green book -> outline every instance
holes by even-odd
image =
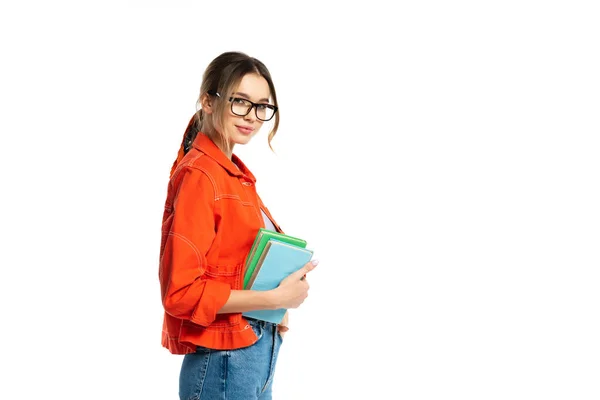
[[[254,241],[247,258],[244,279],[244,289],[246,289],[249,282],[253,276],[258,263],[268,242],[272,239],[291,244],[302,248],[306,247],[307,242],[302,239],[263,228],[260,228]]]

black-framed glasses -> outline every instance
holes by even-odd
[[[238,116],[245,116],[249,114],[254,107],[256,118],[262,121],[267,121],[271,120],[279,108],[271,104],[255,103],[246,99],[234,97],[230,97],[229,101],[231,104],[231,109],[232,113]],[[207,94],[219,97],[221,97],[218,92],[211,90]]]

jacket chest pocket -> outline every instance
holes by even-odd
[[[235,240],[238,244],[228,243],[228,250],[230,251],[238,245],[245,246],[245,242],[249,239],[245,235],[251,235],[253,241],[255,233],[258,229],[264,226],[263,219],[260,210],[260,202],[253,182],[245,179],[237,179],[229,182],[224,192],[218,195],[218,207],[220,218],[220,223],[218,228],[222,237],[222,242],[228,242],[227,238]]]

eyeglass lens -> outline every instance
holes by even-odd
[[[247,115],[252,107],[252,103],[246,100],[242,99],[234,98],[232,101],[232,112],[237,115],[242,116]],[[258,119],[266,121],[272,118],[274,114],[274,109],[265,105],[257,104],[255,108],[255,112]]]

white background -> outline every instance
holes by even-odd
[[[2,399],[50,398],[55,399],[176,399],[180,359],[159,346],[162,316],[157,273],[160,224],[169,171],[195,103],[204,67],[222,51],[238,50],[261,59],[270,69],[278,91],[282,122],[271,154],[264,131],[238,153],[258,177],[259,192],[286,232],[306,238],[322,264],[310,275],[311,294],[303,306],[291,312],[291,327],[281,352],[274,389],[275,399],[600,399],[600,258],[599,121],[600,101],[599,16],[591,1],[409,2],[389,6],[374,0],[358,6],[351,2],[179,2],[153,0],[121,2],[21,2],[0,7],[1,58],[0,151],[2,186],[1,290]]]

